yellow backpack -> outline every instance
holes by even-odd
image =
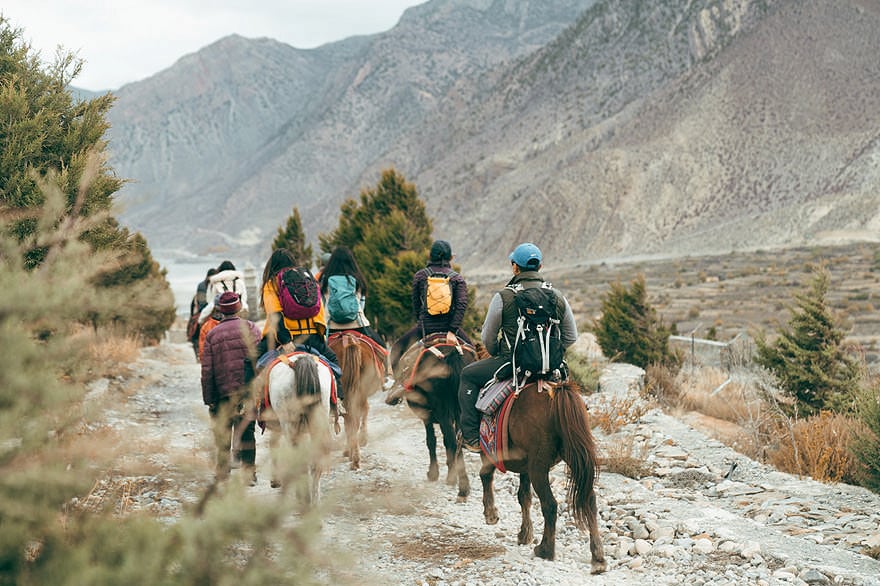
[[[432,272],[427,279],[425,306],[426,310],[429,315],[442,315],[448,313],[452,307],[453,295],[453,287],[450,279],[458,273],[452,271],[449,273]]]

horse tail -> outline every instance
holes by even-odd
[[[363,365],[362,361],[360,345],[356,343],[344,343],[342,349],[339,361],[340,366],[344,365],[340,383],[346,398],[351,398],[353,393],[359,382]]]
[[[562,441],[562,459],[567,463],[569,470],[567,489],[567,501],[571,508],[575,522],[581,529],[596,526],[596,510],[591,504],[595,479],[599,472],[596,445],[590,429],[587,407],[574,386],[564,385],[557,390],[554,402],[557,424]]]
[[[317,365],[314,359],[310,356],[302,356],[295,361],[293,366],[296,391],[297,397],[312,397],[321,393],[321,385]]]

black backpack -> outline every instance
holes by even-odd
[[[512,350],[512,362],[515,379],[523,382],[530,379],[561,379],[565,377],[564,350],[561,339],[560,320],[557,316],[557,295],[547,282],[538,287],[514,289],[514,302],[518,312],[518,327]]]

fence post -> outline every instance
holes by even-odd
[[[255,321],[261,318],[261,311],[259,301],[259,294],[256,275],[256,271],[253,265],[249,262],[247,262],[244,269],[244,277],[248,300],[248,320]]]

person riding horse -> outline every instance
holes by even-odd
[[[396,370],[401,357],[414,342],[436,333],[446,333],[449,344],[458,344],[457,338],[471,345],[470,340],[462,328],[463,319],[468,305],[467,284],[464,278],[452,269],[451,262],[453,255],[450,243],[444,240],[436,240],[431,247],[428,265],[414,274],[412,285],[412,301],[413,313],[417,319],[417,323],[393,344],[390,358],[392,370]],[[452,289],[452,301],[448,312],[435,315],[430,314],[425,303],[429,277],[439,274],[447,275]],[[398,385],[389,392],[386,398],[386,403],[393,405],[399,402],[406,389]]]
[[[460,413],[460,427],[464,448],[469,451],[479,453],[479,427],[481,415],[475,407],[480,389],[494,376],[497,371],[512,362],[513,342],[516,338],[518,326],[518,311],[512,295],[503,295],[500,291],[495,293],[490,303],[481,331],[481,340],[490,357],[470,364],[462,370],[459,391]],[[535,244],[526,242],[517,246],[509,256],[513,276],[504,289],[515,287],[529,288],[547,286],[539,271],[542,266],[542,253]],[[562,347],[567,348],[577,340],[577,327],[572,309],[563,295],[557,293],[556,317],[560,322]]]

